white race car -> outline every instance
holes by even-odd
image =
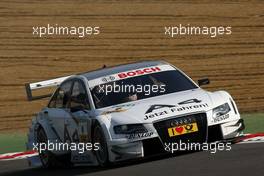
[[[239,136],[244,128],[244,124],[241,118],[236,105],[231,96],[225,91],[208,92],[199,87],[209,83],[208,79],[199,80],[197,84],[177,68],[163,61],[145,61],[112,67],[105,67],[101,69],[85,73],[48,80],[35,83],[26,84],[26,90],[29,101],[52,96],[48,105],[40,111],[32,121],[28,136],[27,149],[32,150],[39,150],[39,155],[29,158],[29,163],[36,166],[41,165],[45,167],[55,167],[59,165],[85,164],[90,165],[99,165],[103,166],[109,163],[139,158],[164,152],[165,143],[190,142],[200,143],[226,140]],[[53,95],[32,96],[32,91],[53,86],[59,86]]]

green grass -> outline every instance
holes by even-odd
[[[245,128],[244,133],[253,133],[264,132],[264,113],[257,113],[253,114],[242,114],[242,118],[244,119],[245,124]]]
[[[16,152],[25,151],[25,145],[27,137],[26,138],[26,133],[11,133],[13,134],[3,133],[5,134],[0,134],[0,154],[5,153],[12,152]]]
[[[27,137],[26,138],[26,133],[14,133],[10,134],[6,133],[4,134],[0,134],[0,154],[4,153],[13,152],[25,151],[25,145]],[[264,113],[256,113],[252,114],[243,114],[242,117],[244,119],[246,128],[244,132],[247,133],[251,133],[264,132]]]

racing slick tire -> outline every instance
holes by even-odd
[[[99,165],[102,166],[108,166],[109,164],[108,148],[105,136],[102,129],[99,124],[96,124],[94,130],[93,135],[93,139],[94,143],[99,143],[99,149],[95,151],[95,155]]]
[[[39,157],[43,168],[49,168],[49,169],[61,167],[69,167],[73,166],[70,160],[70,157],[66,156],[61,156],[60,158],[56,156],[51,152],[47,149],[39,153]],[[48,139],[46,134],[43,128],[41,127],[39,127],[37,131],[37,142],[38,144],[45,143],[47,147],[48,141]]]

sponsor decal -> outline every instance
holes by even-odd
[[[173,70],[175,70],[175,68],[170,65],[168,65],[164,64],[164,65],[155,66],[142,68],[134,70],[129,70],[125,72],[122,72],[114,74],[107,76],[102,77],[91,80],[88,81],[89,87],[93,87],[97,86],[101,84],[109,83],[111,82],[120,80],[143,75],[150,74],[158,72]]]
[[[74,155],[71,156],[71,160],[74,162],[80,162],[78,163],[85,162],[91,162],[91,158],[89,154],[85,153],[81,154],[82,155],[78,154]]]
[[[136,103],[131,103],[131,104],[117,105],[112,107],[117,108],[127,108],[128,109],[136,105],[134,104]]]
[[[114,108],[116,108],[114,110],[110,110],[102,112],[102,115],[105,115],[113,113],[124,112],[128,110],[132,107],[136,105],[134,104],[129,104],[125,105],[121,105],[113,107]]]
[[[137,133],[131,134],[126,137],[129,139],[137,139],[150,137],[155,133],[151,132],[147,132],[145,133]]]
[[[175,105],[167,105],[158,104],[154,105],[150,105],[152,106],[147,110],[145,114],[150,113],[155,110],[167,107],[170,108],[175,107]]]
[[[229,118],[229,114],[226,114],[215,118],[213,118],[213,122],[215,123],[225,120]]]
[[[122,112],[127,111],[127,109],[123,109],[120,107],[118,108],[116,108],[116,109],[103,112],[102,115],[107,115],[108,114]]]
[[[196,122],[194,123],[184,125],[176,126],[177,127],[168,128],[168,133],[170,137],[172,137],[185,134],[196,132],[198,131],[198,127]]]
[[[104,77],[100,80],[103,80],[101,81],[106,83],[109,82],[116,80],[115,79],[115,77],[113,76],[107,76],[109,77]]]
[[[162,70],[161,69],[160,67],[152,67],[150,68],[146,68],[133,71],[126,72],[120,73],[118,75],[119,78],[123,78],[132,77],[145,74],[148,73],[158,72]]]
[[[68,143],[73,142],[79,142],[80,140],[79,139],[79,135],[77,129],[75,129],[71,137],[70,134],[68,130],[66,123],[64,126],[64,142]]]
[[[199,104],[191,105],[180,106],[176,105],[161,105],[159,104],[153,105],[146,111],[144,120],[146,120],[152,118],[159,117],[164,115],[173,113],[174,114],[178,112],[182,112],[183,111],[197,109],[209,107],[210,106],[206,103],[200,103],[196,102]],[[159,109],[165,109],[162,111],[156,111]],[[199,102],[201,102],[200,99]],[[187,102],[183,103],[186,104],[186,103]],[[196,98],[195,100],[197,100]]]

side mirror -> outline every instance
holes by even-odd
[[[198,84],[199,86],[206,85],[210,84],[210,80],[207,78],[203,79],[198,80]]]

